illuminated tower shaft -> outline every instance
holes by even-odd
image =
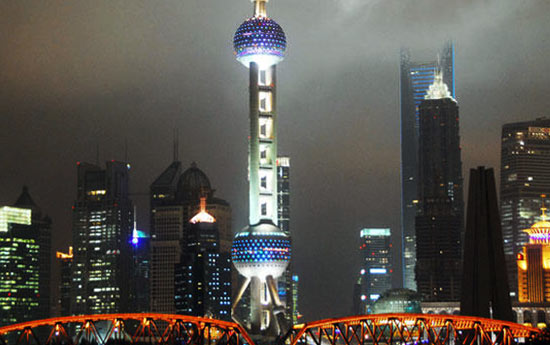
[[[278,296],[276,279],[283,274],[290,260],[290,237],[277,227],[278,221],[277,169],[276,162],[277,155],[276,116],[276,64],[284,59],[286,47],[286,38],[283,30],[275,21],[267,17],[265,7],[267,0],[254,0],[254,16],[241,23],[234,36],[234,47],[237,60],[249,69],[250,123],[249,152],[249,225],[235,236],[232,249],[232,260],[239,273],[247,277],[234,301],[233,309],[237,306],[245,290],[250,286],[250,312],[248,321],[239,321],[234,313],[233,318],[247,328],[250,334],[266,337],[274,337],[286,331],[284,308]]]
[[[249,151],[249,224],[257,224],[260,220],[267,219],[271,220],[274,224],[278,224],[277,191],[277,171],[276,167],[277,145],[276,88],[276,66],[272,65],[261,71],[257,62],[250,62],[250,128]]]

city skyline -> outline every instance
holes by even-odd
[[[70,207],[74,197],[75,161],[96,161],[96,143],[100,143],[100,162],[111,159],[124,160],[124,141],[128,143],[127,157],[132,165],[132,193],[143,193],[158,173],[158,166],[168,166],[172,153],[172,127],[180,128],[180,156],[185,166],[196,160],[218,188],[218,192],[234,206],[234,230],[246,224],[246,140],[246,129],[239,128],[246,119],[246,106],[241,101],[245,89],[228,87],[228,83],[246,85],[239,65],[226,56],[231,51],[229,35],[249,9],[247,2],[232,5],[222,4],[188,9],[176,4],[164,5],[149,17],[138,7],[98,6],[96,12],[82,4],[65,8],[63,14],[78,14],[61,26],[61,17],[48,9],[32,22],[22,17],[43,9],[24,9],[23,5],[1,4],[2,13],[20,13],[18,18],[1,21],[7,48],[0,55],[4,67],[0,78],[6,90],[0,97],[1,111],[7,123],[0,133],[8,148],[0,158],[3,170],[0,176],[1,204],[9,204],[24,184],[29,185],[36,200],[53,219],[54,250],[67,249],[70,232]],[[348,313],[357,259],[335,249],[353,246],[361,224],[385,225],[398,230],[399,188],[399,151],[398,64],[400,44],[407,45],[418,55],[432,56],[445,36],[439,32],[453,32],[463,21],[449,20],[450,12],[436,6],[435,10],[445,14],[434,23],[447,26],[430,37],[427,27],[411,30],[427,38],[409,42],[390,42],[398,30],[390,28],[389,37],[376,38],[389,28],[374,17],[385,13],[393,22],[402,18],[395,3],[375,6],[375,1],[359,9],[354,1],[341,1],[334,19],[328,23],[331,30],[350,19],[360,22],[337,30],[334,46],[321,46],[312,17],[327,18],[330,9],[313,8],[311,3],[292,4],[281,0],[272,12],[289,33],[291,56],[278,75],[286,82],[279,88],[280,134],[280,152],[293,157],[292,229],[296,229],[294,240],[295,270],[300,276],[301,312],[309,319]],[[454,34],[457,47],[457,73],[464,169],[483,164],[498,169],[501,125],[547,115],[549,102],[545,97],[549,90],[545,61],[549,48],[543,43],[550,29],[544,23],[549,4],[534,2],[530,4],[487,5],[477,14],[478,6],[468,4],[458,12],[474,24]],[[375,28],[353,54],[346,49],[357,36],[347,37],[357,25]],[[147,197],[131,196],[138,205],[139,227],[147,230]],[[131,58],[144,50],[147,42],[155,42],[160,52]],[[77,21],[87,14],[92,16],[90,37]],[[318,292],[322,275],[335,274],[336,279]],[[325,301],[340,292],[341,309],[334,309]],[[122,24],[134,24],[134,15],[152,24],[128,28]],[[133,75],[134,65],[114,74],[116,68],[133,64],[147,68]],[[118,25],[107,9],[120,15],[122,34],[113,29]],[[212,27],[195,26],[208,19],[218,22]],[[486,25],[480,21],[494,11],[498,14]],[[177,42],[173,55],[168,50],[170,42]],[[133,30],[150,35],[137,39]],[[212,100],[212,88],[221,96]],[[486,33],[473,39],[477,29]],[[506,40],[513,40],[519,44],[507,46]],[[115,49],[117,42],[128,43]],[[358,19],[354,12],[366,14]],[[59,44],[54,37],[64,37]],[[95,38],[84,45],[85,38]],[[209,41],[215,48],[205,47]]]

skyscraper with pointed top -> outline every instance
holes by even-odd
[[[416,280],[418,292],[422,294],[426,301],[454,301],[460,299],[461,265],[464,214],[462,169],[459,128],[458,106],[443,80],[442,72],[439,70],[419,107],[419,127],[418,172],[418,210],[415,219],[416,245]]]
[[[241,323],[253,336],[266,337],[273,337],[286,331],[286,318],[277,287],[277,279],[285,272],[290,260],[290,236],[278,227],[279,218],[277,165],[276,167],[277,150],[276,64],[283,60],[286,49],[286,36],[280,25],[267,16],[266,8],[267,0],[253,0],[253,16],[242,23],[235,33],[233,42],[236,59],[249,69],[249,122],[250,126],[248,166],[249,184],[249,225],[235,236],[232,249],[232,261],[239,272],[245,279],[233,304],[233,311],[238,304],[244,292],[250,287],[250,310],[246,320],[233,316],[236,321]]]
[[[51,220],[47,215],[43,215],[41,209],[33,202],[26,185],[14,205],[0,207],[0,326],[37,319],[50,317],[50,277],[52,256],[51,247]]]
[[[419,106],[424,99],[429,87],[435,80],[435,70],[441,69],[443,76],[443,82],[448,86],[451,96],[455,98],[454,44],[449,40],[440,52],[437,60],[421,62],[412,60],[408,49],[401,49],[400,70],[400,96],[401,118],[401,217],[402,243],[403,287],[416,290],[415,273],[416,259],[415,220],[418,198],[417,192],[419,167],[418,162],[419,129],[420,125],[419,118]]]

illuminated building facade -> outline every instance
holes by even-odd
[[[550,226],[545,213],[546,207],[542,206],[542,220],[534,224],[530,228],[523,230],[528,236],[528,243],[525,244],[522,251],[517,254],[518,298],[519,302],[536,303],[550,302]]]
[[[132,246],[132,281],[133,287],[131,291],[132,293],[132,310],[135,312],[148,312],[150,307],[149,299],[150,295],[149,274],[150,276],[150,236],[144,232],[137,229],[136,218],[136,209],[134,206],[134,224],[130,240],[129,240]]]
[[[458,106],[444,82],[441,73],[438,72],[419,108],[420,124],[419,140],[418,211],[415,221],[416,243],[416,275],[417,291],[423,295],[426,301],[451,301],[460,299],[460,295],[462,245],[464,214],[462,169],[459,130]]]
[[[71,311],[72,315],[126,312],[132,311],[131,291],[132,265],[132,248],[129,240],[132,234],[133,214],[133,204],[129,197],[129,173],[130,165],[124,162],[111,161],[106,163],[106,169],[87,163],[77,163],[77,197],[73,207],[73,251],[71,303]]]
[[[371,314],[398,313],[409,313],[418,314],[422,313],[421,304],[422,296],[415,291],[408,289],[391,289],[386,291],[376,300],[371,308]]]
[[[249,286],[249,314],[246,319],[240,319],[233,313],[233,318],[244,326],[253,336],[270,337],[286,332],[287,322],[285,307],[280,298],[277,279],[284,275],[290,261],[290,235],[277,226],[279,219],[277,161],[276,68],[276,64],[284,59],[286,48],[286,38],[283,30],[276,22],[267,16],[266,9],[267,0],[254,0],[253,5],[253,16],[242,23],[235,33],[233,42],[236,59],[249,69],[249,109],[250,125],[248,166],[249,186],[249,225],[235,236],[232,249],[232,261],[239,273],[245,278],[234,302],[232,310],[236,308],[243,294]]]
[[[51,236],[51,221],[47,216],[43,217],[40,210],[32,200],[25,186],[14,206],[0,206],[0,325],[6,325],[20,322],[49,317],[50,313],[50,300]]]
[[[360,275],[360,302],[361,307],[357,312],[363,314],[368,313],[370,308],[377,299],[387,290],[392,289],[391,278],[392,273],[391,238],[391,230],[388,228],[365,228],[360,231],[361,244],[360,248],[362,260]]]
[[[229,253],[220,251],[219,236],[216,219],[206,211],[206,197],[201,197],[200,211],[191,219],[182,244],[182,253],[179,264],[175,266],[175,307],[178,314],[209,317],[229,321],[231,320],[231,262]]]
[[[60,284],[58,288],[59,290],[59,300],[58,302],[60,310],[59,309],[60,316],[69,316],[70,314],[71,293],[72,271],[72,265],[74,256],[73,253],[73,247],[69,247],[68,253],[57,251],[56,253],[56,257],[60,266]]]
[[[279,156],[276,163],[277,167],[278,197],[278,225],[281,230],[290,236],[290,158]],[[278,288],[281,301],[285,306],[285,311],[288,323],[294,324],[297,320],[298,311],[297,306],[298,301],[294,299],[295,295],[293,292],[297,283],[293,278],[298,276],[293,275],[292,262],[290,262],[284,274],[278,281]]]
[[[500,183],[500,206],[505,256],[506,254],[509,282],[512,294],[516,294],[517,280],[517,268],[515,257],[520,252],[523,245],[528,242],[528,235],[522,231],[537,221],[541,204],[540,194],[549,194],[550,188],[550,119],[544,118],[539,118],[532,121],[505,124],[502,129]]]
[[[231,218],[231,207],[225,200],[215,197],[210,181],[204,172],[194,163],[187,169],[183,171],[181,162],[175,160],[152,184],[150,188],[151,220],[150,283],[150,310],[154,312],[169,313],[176,313],[175,296],[175,267],[180,264],[180,260],[182,256],[182,244],[188,231],[189,221],[199,210],[199,201],[201,196],[206,196],[206,210],[215,217],[219,236],[220,253],[229,253],[232,241]]]
[[[416,290],[415,273],[416,257],[415,218],[417,210],[418,194],[418,152],[420,123],[419,118],[419,106],[424,99],[428,89],[435,79],[435,71],[439,68],[443,73],[444,83],[449,86],[451,96],[455,98],[454,49],[453,42],[447,42],[440,53],[440,61],[419,62],[412,61],[410,53],[406,48],[401,50],[400,74],[401,134],[401,211],[403,267],[403,286],[409,289]]]

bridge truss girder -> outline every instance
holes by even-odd
[[[380,345],[403,344],[427,344],[444,345],[448,344],[467,345],[510,345],[517,344],[519,340],[529,342],[538,338],[542,332],[538,329],[504,321],[464,316],[416,314],[381,314],[377,315],[366,315],[318,321],[294,327],[283,340],[286,345]]]
[[[253,344],[247,334],[238,324],[229,322],[206,318],[167,314],[150,314],[115,314],[93,315],[64,317],[28,322],[0,328],[0,345],[67,345],[90,344],[98,345],[117,344],[139,344],[162,345],[167,344],[190,345],[236,345]]]

